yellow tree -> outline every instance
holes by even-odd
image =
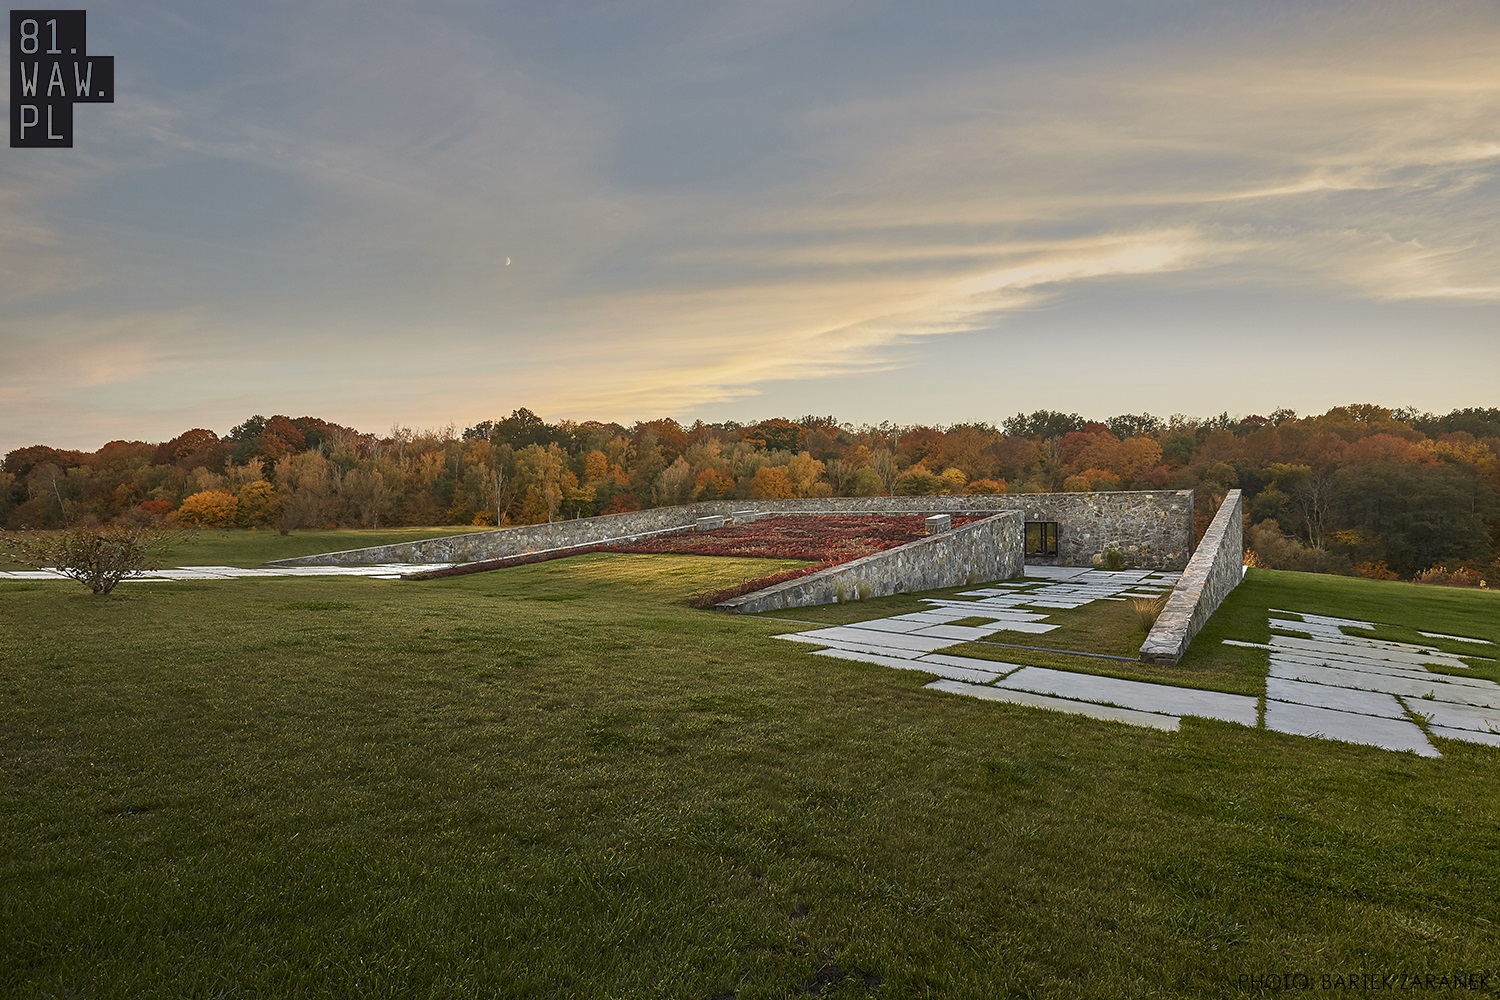
[[[236,496],[226,490],[215,489],[198,492],[186,498],[176,512],[178,523],[202,527],[227,528],[235,525],[238,503]]]

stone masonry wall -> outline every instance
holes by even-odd
[[[460,563],[626,538],[652,531],[693,524],[698,517],[729,513],[730,502],[706,502],[702,503],[492,530],[400,543],[276,560],[270,565],[357,565],[391,563]]]
[[[1098,565],[1109,548],[1118,549],[1132,567],[1177,570],[1186,565],[1192,551],[1192,491],[1130,491],[1096,493],[709,501],[679,506],[495,530],[279,560],[273,565],[336,565],[394,563],[459,563],[625,538],[655,530],[692,524],[701,516],[731,516],[735,510],[751,509],[764,514],[817,513],[979,513],[1021,510],[1026,520],[1060,522],[1058,556],[1038,558],[1034,562],[1084,566]]]
[[[1240,490],[1231,490],[1226,496],[1208,530],[1140,650],[1140,658],[1145,662],[1173,664],[1178,662],[1192,640],[1227,596],[1243,579],[1243,505]]]
[[[1022,512],[1012,511],[927,537],[721,603],[716,608],[743,614],[856,600],[1007,579],[1023,573],[1024,522]]]

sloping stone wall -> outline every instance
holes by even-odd
[[[1192,640],[1227,596],[1243,580],[1243,505],[1240,490],[1230,490],[1140,650],[1140,658],[1145,662],[1174,664],[1178,662]]]
[[[717,501],[493,530],[277,560],[270,565],[335,565],[401,563],[461,563],[628,538],[663,529],[694,525],[698,517],[728,513],[731,503]]]
[[[826,604],[1008,579],[1023,573],[1024,519],[1020,511],[1010,511],[880,552],[718,604],[716,608],[741,614]]]
[[[1058,556],[1033,559],[1037,562],[1080,566],[1099,565],[1108,549],[1118,549],[1131,567],[1176,570],[1186,565],[1193,550],[1193,500],[1191,491],[1125,491],[1121,492],[955,496],[708,501],[679,506],[501,529],[402,543],[278,560],[272,565],[333,565],[430,562],[461,563],[622,539],[652,531],[694,524],[700,516],[727,516],[748,508],[762,514],[818,513],[885,514],[986,513],[1019,510],[1028,521],[1057,521],[1060,525]]]

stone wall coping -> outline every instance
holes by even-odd
[[[1140,659],[1145,662],[1174,664],[1179,661],[1193,638],[1227,595],[1243,579],[1243,506],[1241,490],[1229,491],[1140,649]]]

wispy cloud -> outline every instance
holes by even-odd
[[[138,66],[131,95],[89,123],[104,145],[86,144],[55,173],[11,157],[0,175],[0,349],[19,361],[0,377],[0,426],[11,422],[18,392],[87,410],[90,385],[159,398],[180,392],[183,367],[228,411],[260,395],[296,410],[388,415],[373,424],[474,418],[521,403],[567,416],[681,415],[788,380],[814,384],[908,365],[933,338],[967,331],[1004,343],[1016,321],[1089,288],[1126,282],[1170,294],[1245,286],[1336,299],[1435,304],[1500,302],[1500,79],[1493,60],[1500,19],[1487,5],[1330,6],[1269,16],[1206,14],[1169,31],[1004,59],[932,58],[920,72],[885,73],[880,55],[908,57],[901,38],[871,32],[845,50],[828,8],[776,3],[675,10],[618,5],[592,14],[636,32],[615,50],[567,20],[511,11],[493,25],[474,10],[372,3],[356,25],[339,5],[312,5],[291,37],[253,13],[224,57],[235,66],[193,89]],[[212,40],[202,13],[188,10],[157,22],[161,34]],[[825,40],[839,71],[796,65],[805,35]],[[833,12],[846,22],[875,16],[850,4]]]

